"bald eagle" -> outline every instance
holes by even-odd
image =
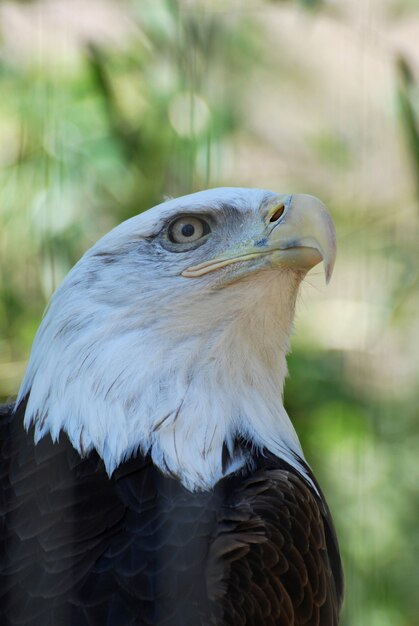
[[[309,269],[323,260],[327,280],[332,270],[336,251],[333,222],[320,200],[306,195],[280,195],[266,190],[222,188],[171,199],[119,225],[86,252],[53,295],[35,339],[27,370],[15,405],[0,408],[1,547],[0,554],[0,622],[2,626],[99,626],[152,625],[181,626],[218,625],[337,626],[342,596],[342,571],[336,535],[326,502],[306,460],[281,398],[298,286]]]

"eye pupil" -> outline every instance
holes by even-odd
[[[195,231],[195,227],[191,224],[186,224],[182,226],[181,232],[184,237],[190,237],[194,235]]]

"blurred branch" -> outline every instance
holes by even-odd
[[[413,103],[414,96],[413,91],[417,86],[414,79],[413,73],[408,62],[401,54],[398,58],[396,67],[398,76],[398,99],[401,121],[404,128],[413,169],[413,173],[416,180],[417,195],[419,201],[419,121]]]
[[[321,6],[322,2],[322,0],[300,0],[300,4],[301,4],[306,8],[310,9],[314,9]]]
[[[301,5],[305,8],[311,10],[313,10],[319,8],[323,4],[323,0],[291,0],[292,3],[296,3]],[[273,3],[277,4],[281,4],[285,3],[290,2],[290,0],[273,0]]]
[[[106,69],[107,62],[104,53],[94,44],[87,45],[87,59],[98,91],[103,101],[111,132],[115,138],[120,147],[125,160],[129,162],[135,161],[140,152],[141,141],[138,132],[134,132],[128,125],[122,117],[112,85]]]

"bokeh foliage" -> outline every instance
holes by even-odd
[[[51,293],[84,251],[115,224],[169,197],[220,184],[257,184],[251,173],[237,171],[244,160],[258,172],[293,141],[285,136],[278,147],[272,137],[262,139],[250,122],[258,97],[265,98],[267,81],[284,96],[299,83],[300,92],[314,108],[315,87],[311,75],[303,73],[284,45],[276,57],[255,12],[266,4],[304,12],[303,21],[315,21],[322,12],[335,13],[332,2],[259,2],[245,10],[239,3],[227,11],[221,3],[168,0],[106,2],[123,7],[123,26],[114,24],[120,34],[117,38],[96,37],[95,29],[54,54],[54,39],[40,54],[36,37],[29,55],[15,55],[5,40],[0,62],[0,187],[0,399],[5,400],[16,395],[36,328]],[[419,534],[417,528],[419,513],[417,454],[419,444],[418,391],[411,381],[399,393],[400,375],[381,380],[380,367],[370,365],[375,343],[384,332],[391,338],[385,363],[405,368],[404,351],[415,375],[419,370],[409,351],[416,335],[412,321],[417,312],[417,223],[410,217],[395,228],[389,217],[399,208],[368,196],[368,212],[354,214],[352,206],[355,196],[347,193],[347,176],[353,176],[350,186],[362,185],[364,173],[355,169],[359,155],[371,139],[366,135],[357,141],[329,125],[307,139],[312,157],[295,157],[290,172],[282,175],[281,184],[332,199],[344,259],[336,271],[351,281],[371,281],[373,298],[377,282],[382,287],[375,308],[353,302],[355,325],[366,326],[365,343],[354,348],[347,337],[334,345],[322,343],[316,329],[334,337],[350,304],[336,306],[337,315],[301,331],[289,361],[290,375],[286,390],[286,406],[296,425],[307,456],[325,490],[337,524],[345,565],[347,589],[343,626],[414,626],[419,610],[417,590]],[[417,80],[407,61],[399,57],[399,78],[394,79],[394,108],[398,111],[400,136],[406,135],[412,181],[419,180],[418,134],[419,102]],[[415,11],[408,2],[397,2],[391,10]],[[324,171],[332,172],[336,192],[332,193]],[[303,127],[305,112],[296,96],[295,103]],[[48,12],[52,5],[45,2],[45,38],[48,34]],[[292,111],[285,108],[276,113],[292,120]],[[403,345],[403,332],[409,326],[408,341]],[[254,93],[249,103],[249,83]],[[309,296],[304,306],[310,311]]]

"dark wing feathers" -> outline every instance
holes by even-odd
[[[101,460],[95,452],[82,460],[63,434],[55,445],[48,435],[35,446],[32,433],[27,434],[22,427],[22,409],[13,417],[12,407],[0,407],[0,626],[126,626],[130,625],[213,626],[337,626],[342,587],[339,553],[331,519],[323,498],[292,469],[280,460],[267,454],[254,457],[252,471],[222,480],[211,493],[190,493],[174,479],[164,477],[147,458],[132,459],[118,468],[110,480],[106,474]]]
[[[332,626],[338,624],[338,616],[341,590],[336,588],[335,578],[329,561],[327,541],[323,521],[323,516],[318,504],[318,499],[307,484],[292,471],[280,469],[265,469],[242,482],[240,489],[236,490],[221,510],[222,516],[221,529],[225,529],[212,543],[210,554],[212,573],[210,589],[214,600],[223,603],[225,612],[225,623],[238,625],[245,624],[272,624],[284,626]],[[335,576],[340,580],[340,570]]]

